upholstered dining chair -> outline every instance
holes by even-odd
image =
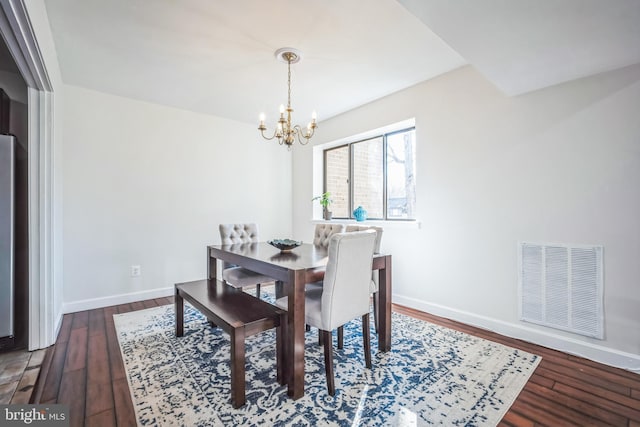
[[[224,281],[230,285],[237,288],[242,288],[256,285],[256,297],[260,298],[260,285],[263,283],[273,282],[275,280],[269,277],[238,266],[223,262],[223,267],[222,276]],[[245,224],[220,224],[219,229],[222,245],[242,244],[247,245],[259,242],[257,224],[251,223]]]
[[[332,235],[337,233],[341,233],[345,231],[345,224],[327,223],[329,224],[317,224],[315,228],[313,243],[314,245],[319,246],[328,247],[330,239]]]
[[[305,322],[311,326],[319,329],[323,339],[327,388],[330,395],[335,395],[333,361],[333,349],[331,339],[331,331],[358,317],[362,318],[363,343],[366,367],[371,369],[371,356],[369,323],[371,270],[375,244],[376,233],[372,230],[358,232],[338,233],[331,236],[328,248],[328,259],[322,289],[316,289],[305,292]],[[277,306],[286,310],[288,306],[287,296],[276,300]]]
[[[376,270],[372,272],[370,287],[370,291],[373,297],[374,317],[374,322],[376,333],[378,330],[378,306],[379,278],[378,271]],[[376,236],[374,253],[380,253],[380,248],[383,231],[383,228],[378,226],[358,225],[346,225],[345,232],[352,232],[368,230],[373,230],[376,232]],[[337,335],[338,347],[339,349],[343,348],[343,328],[339,326]],[[322,282],[317,282],[306,285],[306,290],[321,289],[322,285]],[[319,339],[319,343],[321,343],[320,338]]]

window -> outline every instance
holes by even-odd
[[[369,219],[388,220],[415,220],[415,127],[405,129],[375,136],[324,150],[324,191],[330,192],[333,201],[331,208],[334,218],[353,218],[352,211],[360,205],[366,210]]]

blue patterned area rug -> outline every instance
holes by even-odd
[[[250,337],[246,340],[246,406],[234,410],[230,402],[230,344],[228,335],[218,329],[211,329],[199,311],[185,304],[185,336],[177,339],[174,332],[174,307],[169,305],[114,316],[115,323],[138,423],[145,426],[243,426],[256,425],[279,426],[409,426],[433,424],[475,426],[496,425],[516,398],[539,362],[538,356],[395,313],[392,319],[392,352],[378,353],[376,335],[372,333],[372,370],[365,369],[360,321],[354,321],[346,326],[344,350],[334,349],[336,396],[329,396],[326,387],[322,346],[317,346],[317,330],[307,332],[305,362],[305,397],[295,401],[286,396],[286,386],[279,386],[275,377],[275,334],[273,330]]]

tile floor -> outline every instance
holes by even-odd
[[[47,349],[43,349],[32,352],[22,350],[0,353],[0,404],[28,404],[42,364]]]

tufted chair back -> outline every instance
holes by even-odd
[[[333,234],[339,233],[343,233],[345,230],[345,224],[317,224],[315,228],[313,243],[314,245],[319,246],[328,247],[330,239]]]
[[[254,243],[259,241],[258,236],[258,229],[256,223],[249,223],[245,224],[220,224],[219,229],[222,245],[241,244]],[[231,268],[234,265],[224,262],[223,263],[223,269]]]
[[[246,224],[220,224],[219,228],[222,245],[258,242],[258,229],[256,224],[252,223]]]

